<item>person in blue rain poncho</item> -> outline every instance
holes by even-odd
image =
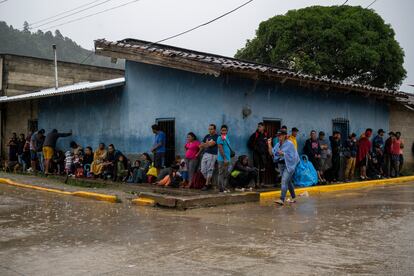
[[[278,142],[272,149],[272,141],[270,138],[268,141],[268,149],[273,158],[273,160],[280,170],[280,174],[282,178],[281,183],[281,197],[275,202],[280,205],[284,205],[286,197],[287,190],[289,190],[291,197],[291,202],[296,202],[296,197],[292,180],[296,167],[300,160],[298,153],[294,146],[292,142],[287,139],[287,134],[286,130],[281,129],[277,134],[278,138]]]

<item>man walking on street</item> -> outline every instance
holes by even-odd
[[[54,129],[49,133],[48,133],[45,139],[43,146],[43,154],[45,163],[44,165],[45,171],[45,175],[49,174],[50,165],[50,161],[53,157],[56,146],[56,145],[58,138],[63,137],[67,137],[72,135],[72,130],[68,133],[60,133],[56,130],[58,129]]]
[[[267,141],[268,137],[265,131],[264,125],[261,121],[257,126],[257,130],[251,135],[249,139],[248,144],[249,149],[253,151],[253,159],[254,167],[258,169],[259,175],[258,173],[259,178],[258,185],[260,188],[264,182],[264,176],[268,158]]]
[[[166,137],[164,132],[160,130],[159,126],[155,124],[151,127],[155,136],[154,137],[154,142],[153,146],[150,151],[153,152],[154,156],[154,166],[157,170],[158,174],[160,172],[161,168],[163,168],[165,164],[166,142]]]
[[[278,138],[279,142],[272,148],[272,142],[270,138],[268,141],[268,151],[273,157],[274,162],[278,165],[282,179],[281,180],[281,195],[280,199],[275,202],[280,205],[284,205],[287,192],[289,190],[291,197],[291,202],[296,202],[296,197],[292,180],[293,175],[295,171],[296,167],[299,162],[299,156],[297,151],[291,141],[287,140],[287,132],[281,129],[278,133]]]
[[[221,125],[221,135],[217,138],[218,152],[218,158],[217,156],[219,173],[218,177],[219,191],[222,192],[230,192],[227,188],[229,172],[229,166],[231,159],[231,153],[230,142],[228,138],[228,129],[227,125]]]
[[[209,133],[205,136],[200,146],[200,150],[204,152],[202,157],[200,170],[206,180],[206,185],[201,189],[205,191],[208,190],[212,187],[212,178],[215,166],[217,160],[218,148],[217,143],[218,135],[216,132],[216,124],[210,124],[208,130]]]

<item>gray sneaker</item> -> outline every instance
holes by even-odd
[[[280,199],[276,200],[274,202],[279,205],[284,205],[284,201],[283,201]]]
[[[296,198],[289,198],[287,201],[287,202],[292,203],[296,203],[296,201],[297,203]]]

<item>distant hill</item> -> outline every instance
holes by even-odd
[[[58,60],[63,61],[87,64],[92,65],[123,69],[124,67],[124,61],[119,59],[117,63],[112,63],[110,58],[96,55],[93,52],[83,48],[71,39],[62,35],[59,30],[55,30],[55,34],[49,31],[44,33],[39,30],[35,33],[31,33],[28,29],[28,25],[26,21],[23,30],[14,29],[13,26],[8,26],[6,22],[0,20],[0,53],[5,53],[53,59],[52,45],[56,43],[58,51]]]

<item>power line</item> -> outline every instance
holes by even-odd
[[[172,39],[190,32],[207,25],[232,13],[245,6],[250,3],[254,1],[255,0],[249,0],[241,5],[221,15],[209,21],[199,25],[187,30],[177,34],[160,40],[152,43],[151,44],[159,43]]]
[[[141,1],[142,0],[133,0],[117,6],[110,8],[94,13],[84,16],[76,18],[72,20],[64,22],[60,24],[55,25],[44,29],[42,29],[42,31],[46,31],[51,29],[54,28],[68,24],[85,19],[102,13],[110,11],[115,9],[120,8],[133,3]]]
[[[377,2],[377,0],[375,0],[372,2],[366,7],[367,9]]]
[[[344,6],[349,0],[347,0],[340,6]]]
[[[80,63],[80,64],[84,64],[82,63],[86,62],[86,60],[88,60],[94,53],[94,51],[93,51],[89,54],[88,55],[88,56],[83,59]]]
[[[57,14],[40,20],[30,23],[28,24],[31,25],[35,25],[39,23],[41,23],[48,20],[55,18],[64,14],[77,10],[86,6],[88,6],[97,2],[103,1],[101,0],[96,0],[91,2],[90,2],[86,4],[81,5],[74,8]]]
[[[28,29],[31,29],[38,28],[42,26],[47,25],[54,22],[59,21],[66,18],[71,16],[93,8],[104,4],[108,2],[112,1],[114,0],[106,0],[102,2],[91,6],[75,12],[69,14],[61,17],[59,17],[53,20],[45,22],[45,23],[36,26],[32,26]]]
[[[1,4],[8,1],[9,0],[2,0],[1,2],[0,0],[0,4]]]

